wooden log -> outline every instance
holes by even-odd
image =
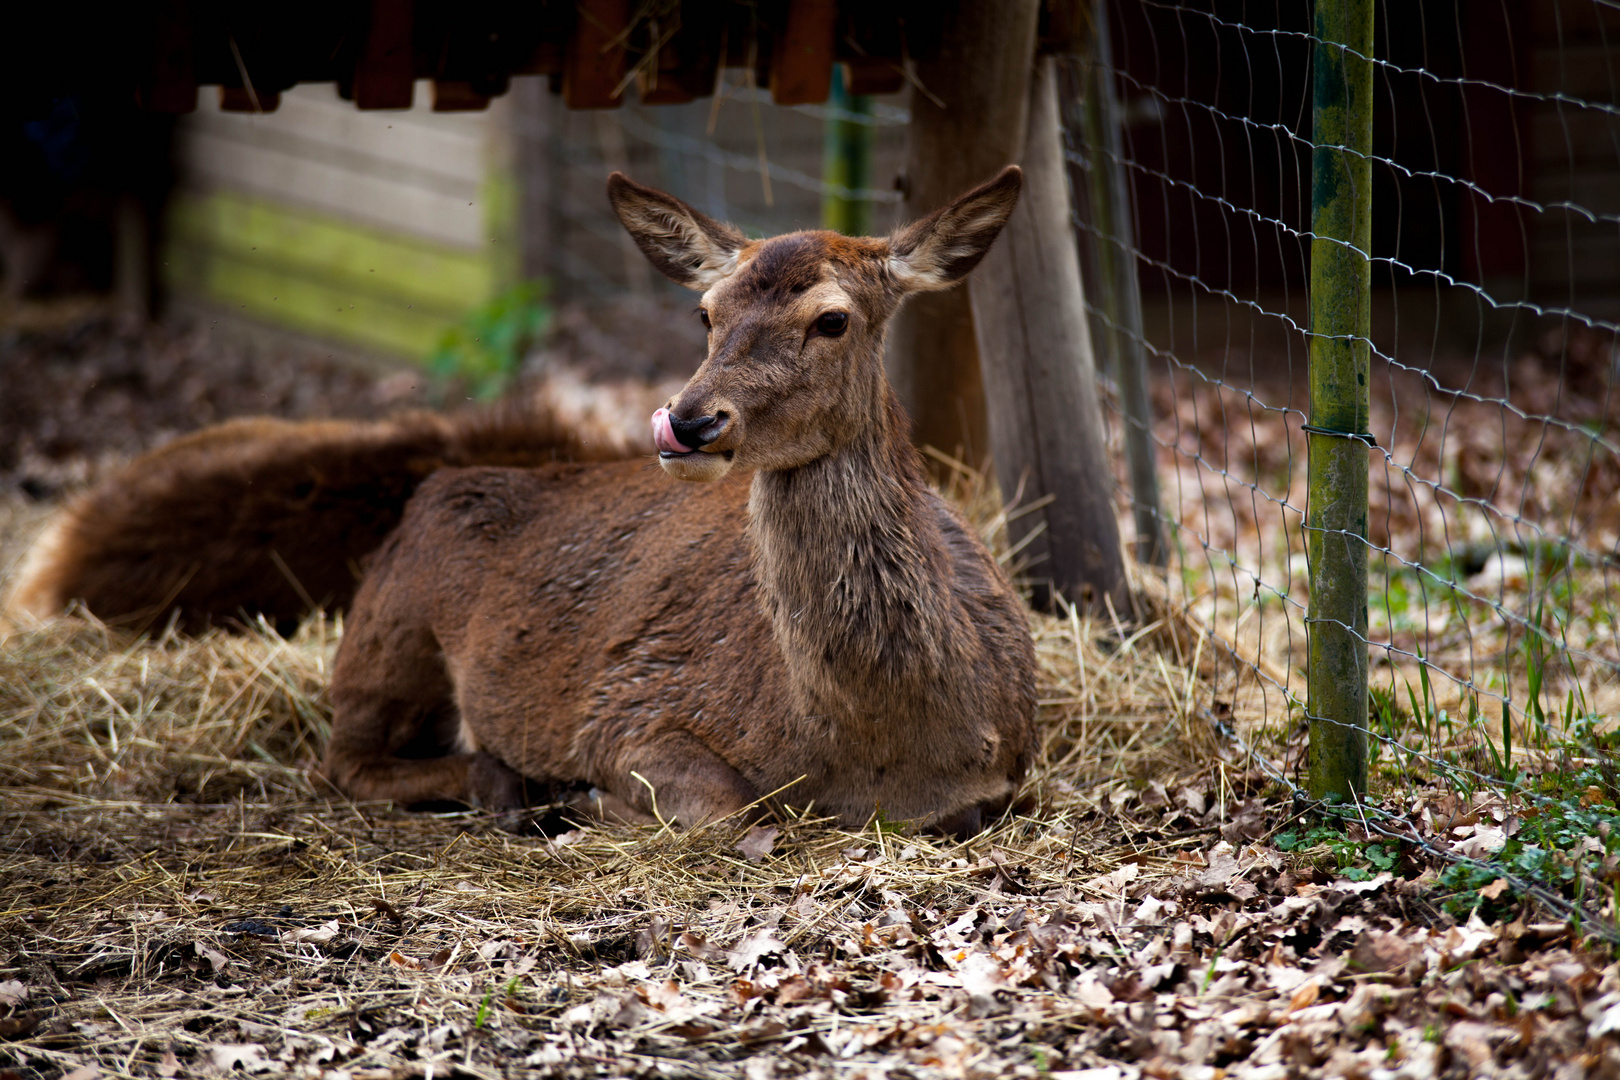
[[[964,0],[943,10],[940,49],[915,65],[919,84],[912,92],[905,217],[923,217],[1019,158],[1025,127],[1029,80],[1041,0]],[[989,449],[979,362],[969,301],[964,289],[916,296],[901,310],[891,333],[890,376],[913,418],[913,440],[965,458],[970,464],[983,465]]]
[[[434,79],[433,84],[433,98],[432,109],[436,112],[455,112],[482,111],[488,107],[490,99],[488,95],[479,91],[470,81],[460,80]]]
[[[569,109],[616,108],[624,98],[620,86],[625,74],[625,51],[623,35],[631,20],[628,0],[580,0],[577,4],[577,22],[569,43],[563,79],[563,95]]]
[[[848,56],[841,61],[846,65],[847,75],[845,85],[851,96],[863,96],[896,93],[903,89],[906,83],[903,69],[898,59],[880,56]]]
[[[1034,603],[1045,608],[1056,594],[1084,608],[1102,612],[1109,602],[1123,615],[1129,600],[1095,382],[1094,360],[1070,215],[1070,202],[1064,164],[1054,61],[1042,59],[1030,83],[1027,133],[1022,157],[1025,179],[1023,194],[1010,222],[970,281],[969,290],[989,412],[990,446],[1003,496],[1030,510],[1011,519],[1008,532],[1035,587]]]
[[[795,0],[787,7],[783,28],[773,47],[769,88],[776,105],[787,106],[825,102],[830,91],[838,12],[837,0]]]
[[[414,11],[412,0],[371,0],[369,24],[366,37],[356,64],[353,79],[353,99],[358,109],[409,109],[413,104],[414,77],[413,35]]]
[[[219,87],[219,109],[226,112],[257,113],[273,113],[280,107],[280,92],[266,92],[246,87],[226,86]]]
[[[153,35],[151,63],[148,76],[137,90],[137,102],[140,107],[153,112],[179,114],[196,111],[198,86],[195,75],[192,22],[182,2],[171,0],[158,8]]]
[[[1309,728],[1307,788],[1312,799],[1355,802],[1367,791],[1369,674],[1368,573],[1369,459],[1361,435],[1370,431],[1371,271],[1373,188],[1371,155],[1375,104],[1374,51],[1375,0],[1324,0],[1314,10],[1309,358],[1309,404],[1307,498],[1304,533],[1309,585],[1306,669]]]
[[[681,7],[678,26],[672,35],[662,23],[649,26],[649,37],[655,42],[660,42],[655,72],[638,78],[638,92],[643,104],[682,104],[714,93],[726,35],[726,11],[718,5],[688,4]]]

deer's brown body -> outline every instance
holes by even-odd
[[[854,240],[818,231],[753,243],[669,197],[614,176],[609,192],[621,220],[658,268],[702,293],[710,356],[653,424],[660,462],[439,470],[419,486],[357,593],[330,691],[336,715],[324,771],[352,796],[414,802],[448,799],[505,809],[522,803],[524,779],[594,784],[606,813],[690,824],[727,815],[786,785],[785,799],[859,826],[875,813],[947,829],[969,829],[1012,798],[1031,754],[1035,705],[1033,648],[1021,604],[983,544],[927,485],[881,364],[885,324],[908,291],[947,287],[975,266],[1012,211],[1020,179],[1014,169],[889,240]]]

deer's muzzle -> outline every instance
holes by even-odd
[[[714,481],[725,475],[731,464],[732,452],[704,453],[703,448],[711,445],[728,429],[729,417],[724,414],[707,415],[691,420],[679,420],[666,408],[660,408],[652,416],[653,441],[659,453],[660,465],[671,475],[681,479],[696,481]]]
[[[694,452],[698,449],[698,445],[687,445],[679,437],[672,422],[669,410],[661,407],[653,414],[652,421],[653,440],[660,455],[683,455]]]

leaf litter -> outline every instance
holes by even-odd
[[[880,817],[856,833],[807,817],[683,830],[590,826],[519,836],[486,815],[413,813],[332,799],[310,772],[329,722],[322,691],[342,624],[315,618],[290,640],[269,631],[131,640],[79,618],[11,639],[0,654],[0,831],[0,1066],[19,1077],[235,1075],[371,1080],[422,1076],[1063,1076],[1084,1077],[1613,1075],[1620,1061],[1620,972],[1567,926],[1525,913],[1494,926],[1441,911],[1434,861],[1409,852],[1393,870],[1359,882],[1272,843],[1293,812],[1272,783],[1194,712],[1165,708],[1162,663],[1173,682],[1187,678],[1169,632],[1124,647],[1115,631],[1076,617],[1032,616],[1041,662],[1043,749],[1021,810],[965,844],[913,833]],[[1487,808],[1458,803],[1426,805],[1430,836],[1463,845],[1502,827]]]

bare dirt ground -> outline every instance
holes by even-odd
[[[1303,827],[1272,769],[1298,770],[1300,745],[1291,715],[1272,702],[1276,763],[1250,756],[1227,733],[1253,687],[1216,658],[1242,633],[1142,579],[1143,611],[1131,625],[1032,614],[1041,669],[1042,749],[1021,810],[965,844],[922,836],[880,819],[852,834],[811,819],[687,831],[568,826],[520,836],[479,814],[426,815],[332,799],[310,775],[327,731],[324,691],[342,620],[312,620],[291,640],[260,633],[132,640],[74,618],[0,644],[0,1078],[237,1076],[371,1080],[447,1076],[940,1077],[1620,1077],[1620,970],[1607,946],[1493,883],[1507,907],[1469,915],[1437,881],[1443,853],[1484,855],[1528,816],[1517,801],[1411,785],[1383,808],[1411,830],[1408,844],[1351,830],[1345,845],[1283,848],[1282,837]],[[319,354],[253,355],[196,330],[99,325],[0,336],[0,536],[15,553],[57,498],[167,434],[243,411],[368,415],[417,400],[399,379],[327,367]],[[964,482],[955,493],[994,543],[1001,511],[981,483]],[[1233,460],[1275,446],[1262,436]],[[1179,438],[1173,409],[1160,435]]]

